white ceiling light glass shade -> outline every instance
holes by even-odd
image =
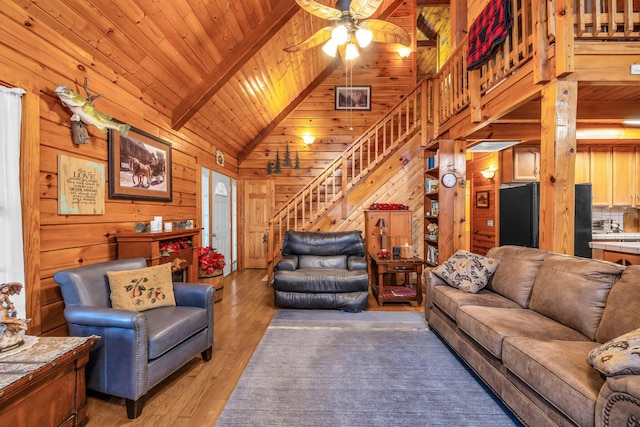
[[[338,45],[333,39],[329,39],[323,46],[322,49],[326,54],[332,57],[335,57],[337,52]]]
[[[366,47],[371,43],[373,35],[371,31],[367,29],[363,28],[359,28],[355,33],[355,36],[358,42],[358,45],[362,48]]]
[[[399,48],[397,52],[398,54],[401,58],[405,58],[409,57],[412,52],[412,51],[411,47],[404,46],[400,48]]]
[[[331,39],[334,40],[337,45],[341,45],[347,42],[349,38],[348,30],[347,30],[346,26],[342,25],[339,25],[334,28],[331,33]]]
[[[359,55],[358,49],[356,45],[350,42],[349,42],[346,47],[345,58],[347,60],[352,60],[360,56]]]

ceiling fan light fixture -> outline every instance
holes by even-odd
[[[371,43],[373,36],[372,32],[370,30],[363,28],[359,28],[355,33],[356,40],[358,41],[358,45],[362,48],[366,47]]]
[[[336,57],[338,45],[333,39],[330,39],[323,45],[322,49],[326,54],[332,57]]]
[[[360,56],[358,50],[357,46],[353,43],[349,42],[346,46],[345,59],[348,60],[352,60]]]
[[[347,42],[349,38],[348,30],[345,25],[337,25],[331,32],[331,38],[336,44],[337,45],[341,45]]]
[[[402,58],[406,58],[410,56],[412,52],[412,51],[411,47],[405,46],[400,47],[397,52],[400,57]]]

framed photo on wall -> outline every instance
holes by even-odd
[[[335,86],[335,110],[371,110],[371,86]]]
[[[126,199],[160,201],[172,201],[172,167],[171,144],[153,135],[132,127],[126,136],[122,136],[119,132],[109,129],[108,137],[109,151],[109,199]]]
[[[490,195],[489,191],[477,191],[476,194],[476,207],[479,208],[489,208],[490,199],[489,196]]]

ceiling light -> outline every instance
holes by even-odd
[[[629,120],[625,120],[623,121],[623,125],[632,126],[640,126],[640,119],[631,119]]]
[[[335,57],[337,52],[338,44],[332,39],[330,39],[323,45],[322,49],[326,54],[332,57]]]
[[[367,29],[363,28],[359,28],[355,33],[355,36],[358,42],[358,45],[362,48],[366,47],[371,43],[373,35],[371,31]]]
[[[337,45],[341,45],[347,42],[349,38],[348,30],[347,30],[346,26],[342,25],[339,25],[332,30],[331,35],[331,39],[334,40]]]
[[[409,57],[412,52],[412,51],[411,47],[405,46],[404,46],[397,50],[398,55],[402,58],[405,58]]]
[[[601,128],[599,129],[576,129],[576,139],[617,139],[624,135],[624,129],[611,129]]]
[[[467,152],[496,152],[508,148],[521,142],[522,141],[484,141],[467,149]]]
[[[315,141],[315,137],[311,135],[307,134],[308,135],[302,135],[302,139],[304,143],[304,144],[309,145],[313,144]]]
[[[349,42],[346,47],[345,59],[348,60],[352,60],[360,56],[359,55],[358,49],[356,45],[350,42]]]

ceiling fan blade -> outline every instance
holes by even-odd
[[[321,44],[327,41],[331,38],[331,31],[334,27],[324,27],[319,30],[311,36],[304,41],[296,45],[284,48],[284,51],[289,52],[293,52],[305,50],[312,48]]]
[[[342,11],[332,7],[324,5],[313,0],[295,0],[298,5],[304,10],[314,15],[323,19],[332,20],[338,20],[343,17]]]
[[[411,38],[408,32],[403,28],[397,25],[387,21],[376,19],[368,19],[359,24],[360,28],[365,28],[371,31],[373,35],[372,41],[383,43],[398,43],[407,46],[411,46]]]
[[[364,19],[369,17],[375,13],[378,8],[383,2],[383,0],[352,0],[349,7],[351,16],[356,19]]]

